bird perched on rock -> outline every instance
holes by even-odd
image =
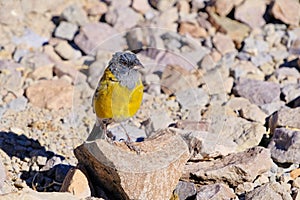
[[[108,66],[105,70],[103,75],[99,82],[94,94],[93,99],[93,107],[97,117],[96,123],[96,127],[102,127],[102,135],[99,133],[91,133],[88,139],[101,138],[107,138],[107,124],[113,122],[122,122],[134,116],[140,107],[142,101],[143,95],[143,85],[141,79],[141,75],[137,69],[143,67],[141,63],[138,59],[135,54],[128,52],[116,52],[110,61]],[[131,142],[128,134],[125,130],[127,137],[127,142]],[[98,136],[94,135],[98,134]]]

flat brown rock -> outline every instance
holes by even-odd
[[[117,199],[169,199],[178,182],[183,170],[185,164],[189,157],[189,153],[187,145],[181,137],[173,131],[169,130],[163,130],[154,137],[143,142],[133,144],[142,152],[139,154],[131,150],[123,143],[118,143],[112,144],[104,140],[99,139],[88,143],[85,143],[75,149],[75,154],[80,164],[84,165],[91,180],[93,185],[102,186],[106,189],[107,195]]]

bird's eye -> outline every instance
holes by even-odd
[[[121,59],[120,62],[121,65],[127,65],[127,61],[123,59]]]

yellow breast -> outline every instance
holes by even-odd
[[[135,114],[140,107],[142,101],[143,95],[143,86],[140,78],[137,82],[136,87],[130,90],[126,86],[122,86],[108,68],[106,69],[103,76],[100,81],[97,89],[94,96],[93,103],[94,110],[98,118],[104,119],[111,118],[117,121],[121,121],[131,117]]]

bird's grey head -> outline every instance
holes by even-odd
[[[112,65],[122,71],[124,70],[125,71],[132,69],[133,69],[136,67],[142,67],[142,65],[140,61],[138,59],[135,54],[127,52],[116,52],[113,56],[113,57],[109,63],[110,67]]]
[[[136,67],[143,67],[143,66],[136,56],[135,54],[127,52],[116,52],[113,56],[109,63],[109,68],[111,71],[116,77],[120,82],[120,84],[129,88],[129,89],[133,89],[136,85],[140,79],[140,75],[138,71],[137,72]]]

